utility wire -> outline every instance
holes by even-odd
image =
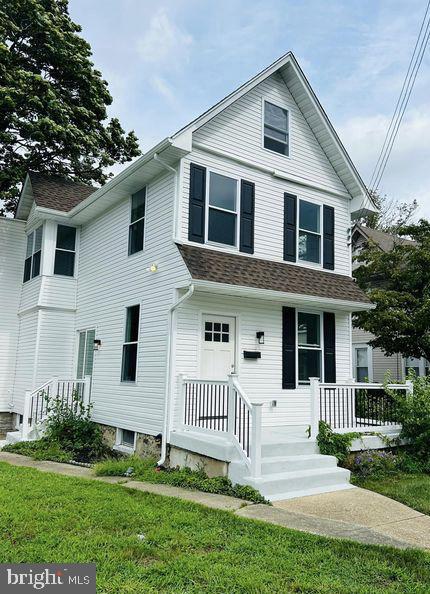
[[[369,186],[373,191],[377,190],[384,174],[396,138],[414,86],[430,37],[430,22],[427,18],[430,8],[430,0],[429,0],[426,9],[414,49],[402,87],[401,91],[382,146],[377,162],[373,171]]]

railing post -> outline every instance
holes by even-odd
[[[83,400],[83,404],[86,408],[90,403],[91,383],[92,377],[91,375],[85,375],[84,380]]]
[[[311,401],[310,399],[311,420],[310,427],[311,425],[310,436],[312,439],[316,439],[319,431],[319,420],[320,389],[320,381],[318,377],[310,377],[310,393]]]
[[[31,406],[32,392],[29,390],[25,392],[24,407],[23,414],[22,433],[22,437],[25,441],[27,439],[30,431],[30,422],[29,424]]]
[[[51,398],[56,399],[58,395],[59,388],[59,384],[58,377],[57,378],[56,376],[52,378],[52,391]]]
[[[231,372],[228,376],[228,409],[227,430],[229,434],[234,435],[235,431],[236,400],[235,396],[236,390],[234,384],[234,378],[237,378],[237,374]]]
[[[181,431],[184,427],[185,423],[185,388],[186,390],[185,375],[181,373],[178,376],[178,382],[177,386],[178,396],[178,404],[179,420],[177,424],[177,428]]]
[[[262,403],[252,403],[252,423],[251,446],[251,476],[258,479],[261,475],[261,445],[262,423]]]
[[[414,387],[413,382],[412,380],[407,380],[405,381],[406,391],[406,396],[407,398],[413,396],[413,391]]]

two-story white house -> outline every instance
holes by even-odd
[[[125,451],[156,452],[162,465],[212,460],[211,470],[229,474],[235,481],[254,485],[271,499],[347,487],[349,473],[329,457],[319,455],[315,439],[319,419],[351,414],[339,394],[351,381],[351,314],[371,305],[351,277],[350,218],[366,209],[374,209],[361,179],[292,53],[288,53],[172,136],[163,140],[100,189],[28,173],[14,219],[0,219],[0,289],[3,312],[0,333],[0,409],[4,428],[12,417],[16,430],[28,434],[30,424],[43,418],[42,391],[67,397],[74,387],[91,394],[94,420],[103,425],[115,446]]]

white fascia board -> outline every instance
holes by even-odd
[[[254,298],[280,302],[286,302],[300,306],[312,306],[324,309],[335,310],[349,312],[362,311],[374,309],[375,305],[370,303],[358,302],[300,294],[290,293],[272,290],[208,281],[193,279],[192,282],[197,291],[235,296]]]

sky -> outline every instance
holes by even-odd
[[[109,109],[109,115],[118,117],[126,130],[135,130],[143,152],[176,131],[289,50],[293,51],[364,180],[369,182],[405,76],[428,0],[304,0],[68,0],[71,18],[82,26],[82,35],[92,45],[94,63],[107,81],[114,100]],[[419,200],[419,216],[430,217],[430,48],[425,56],[380,189],[391,198],[401,201]]]

